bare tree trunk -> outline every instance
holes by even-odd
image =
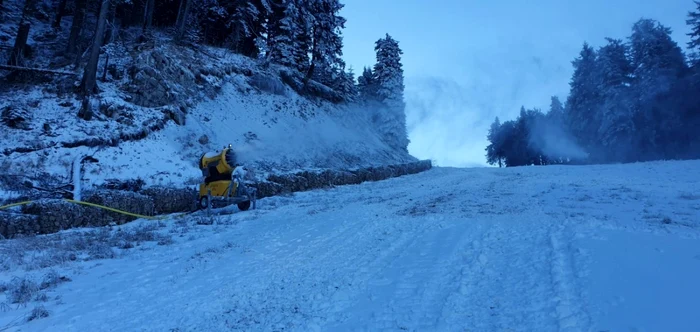
[[[147,2],[144,9],[143,30],[144,31],[148,30],[151,27],[155,3],[155,0],[147,0]]]
[[[83,93],[87,96],[91,95],[94,91],[96,84],[96,79],[99,56],[101,46],[103,42],[106,18],[109,11],[110,4],[110,0],[103,0],[101,7],[96,31],[88,63],[85,69],[82,83],[83,85]]]
[[[8,65],[13,66],[19,66],[23,65],[24,49],[25,49],[30,30],[30,26],[29,22],[24,21],[20,23],[20,24],[17,36],[15,40],[15,43],[8,61]]]
[[[113,42],[118,33],[119,28],[116,23],[116,9],[117,7],[116,4],[111,5],[107,19],[108,25],[106,29],[104,45],[109,44]]]
[[[103,82],[106,81],[107,74],[109,62],[109,54],[107,54],[103,70],[102,79],[101,79]]]
[[[180,6],[178,6],[177,11],[177,18],[175,21],[175,26],[178,27],[180,26],[180,20],[182,20],[182,10],[185,8],[184,3],[185,5],[185,0],[180,0]]]
[[[307,85],[309,81],[312,77],[314,73],[317,59],[316,55],[317,53],[317,42],[316,38],[314,38],[312,46],[312,54],[311,65],[310,65],[306,74],[303,80],[303,89],[306,89]]]
[[[179,27],[181,22],[184,11],[185,5],[187,1],[188,0],[180,0],[179,8],[178,10],[178,14],[175,25],[177,27]]]
[[[70,35],[66,52],[68,54],[75,54],[77,51],[77,46],[80,36],[81,31],[83,27],[85,16],[87,4],[87,0],[75,0],[75,7],[72,25],[71,28]]]
[[[192,0],[182,0],[183,3],[184,1],[184,8],[180,16],[180,20],[178,23],[176,39],[177,42],[181,41],[184,36],[185,29],[186,27],[186,23],[188,18],[188,14],[190,9]],[[182,2],[181,5],[182,7]]]
[[[59,29],[61,24],[62,18],[65,12],[65,9],[67,4],[67,0],[60,0],[58,5],[55,19],[52,25],[53,29]]]

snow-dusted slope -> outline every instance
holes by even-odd
[[[696,310],[700,304],[700,177],[700,161],[598,166],[562,166],[498,169],[490,168],[461,169],[437,168],[421,174],[372,183],[260,200],[259,210],[216,217],[213,225],[195,225],[195,217],[169,221],[151,231],[174,236],[174,243],[155,237],[163,246],[148,242],[131,249],[111,249],[125,254],[122,258],[70,262],[61,265],[25,249],[50,245],[55,256],[82,232],[74,231],[32,239],[0,242],[0,250],[24,257],[21,266],[9,258],[3,263],[14,268],[2,273],[2,281],[18,275],[38,282],[51,269],[71,280],[52,283],[39,293],[47,295],[44,302],[31,301],[25,308],[10,303],[0,315],[0,329],[31,331],[217,331],[222,330],[291,331],[392,331],[694,331],[700,323]],[[27,314],[40,303],[49,315],[26,323]],[[74,248],[77,257],[105,255],[105,249]],[[125,231],[137,229],[154,221],[142,221],[120,227]],[[2,303],[18,290],[17,282],[8,284]],[[62,241],[47,241],[61,235]]]
[[[104,177],[131,177],[138,175],[159,184],[180,183],[202,177],[197,165],[202,154],[211,151],[219,151],[230,143],[234,149],[240,162],[256,172],[291,171],[316,168],[353,168],[363,166],[402,163],[417,160],[406,153],[390,148],[380,140],[369,116],[371,110],[356,109],[349,105],[316,104],[299,96],[288,88],[286,96],[257,92],[249,86],[243,78],[224,85],[218,97],[200,103],[190,110],[184,127],[170,124],[165,129],[144,140],[124,143],[116,148],[103,148],[93,155],[98,159],[106,161],[109,166],[98,165],[86,167],[86,172],[90,173],[91,167],[101,169],[89,178],[97,184]],[[201,137],[206,137],[206,143],[199,142]]]
[[[275,69],[260,69],[255,61],[236,55],[222,56],[220,66],[233,66],[246,73],[232,72],[226,76],[226,82],[207,75],[220,88],[215,95],[199,98],[199,102],[187,101],[191,106],[182,125],[169,120],[163,129],[152,132],[145,139],[122,141],[115,146],[102,144],[96,147],[76,146],[75,141],[106,140],[128,133],[136,133],[161,121],[168,106],[151,108],[136,106],[125,101],[130,96],[112,83],[103,83],[102,103],[114,109],[113,119],[97,111],[93,120],[86,121],[76,117],[80,102],[71,97],[59,98],[39,87],[29,88],[26,94],[13,93],[0,101],[0,109],[24,109],[29,116],[24,129],[13,129],[0,122],[0,154],[0,165],[10,174],[22,174],[41,178],[46,171],[52,177],[69,177],[72,162],[80,155],[90,155],[100,162],[85,164],[84,185],[98,185],[106,179],[133,179],[140,176],[148,185],[156,184],[179,186],[200,182],[202,176],[198,168],[199,157],[206,152],[217,151],[230,144],[234,147],[240,162],[261,177],[270,172],[292,172],[302,169],[337,168],[346,169],[417,161],[405,151],[390,147],[383,141],[372,118],[378,110],[366,109],[354,104],[339,104],[303,97],[281,81]],[[261,91],[260,86],[273,88]]]

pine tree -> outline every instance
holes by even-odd
[[[272,2],[272,16],[270,22],[268,41],[269,58],[274,62],[292,68],[296,67],[298,55],[296,54],[300,48],[296,34],[299,30],[297,23],[297,17],[299,14],[295,0],[285,0],[280,3]]]
[[[378,101],[382,103],[387,109],[378,116],[380,128],[389,144],[406,151],[409,141],[407,135],[404,95],[404,78],[401,60],[402,51],[399,46],[398,42],[392,38],[388,33],[385,37],[375,41],[376,63],[373,71],[377,89],[376,94]]]
[[[547,112],[547,117],[553,125],[558,126],[563,125],[564,113],[564,107],[560,99],[556,96],[552,96],[550,103],[550,109],[548,113]]]
[[[340,78],[338,79],[333,87],[333,89],[340,93],[343,98],[346,102],[353,102],[357,100],[358,94],[357,86],[355,85],[355,81],[353,69],[349,68],[347,71],[343,70],[340,74]]]
[[[694,1],[696,6],[696,10],[688,13],[688,18],[685,23],[690,26],[691,32],[686,34],[691,38],[687,45],[690,50],[694,51],[695,62],[697,60],[698,52],[700,51],[700,1]]]
[[[294,19],[296,30],[293,37],[297,48],[296,48],[293,56],[294,58],[294,65],[297,70],[302,73],[307,73],[311,65],[311,59],[310,54],[312,50],[312,35],[311,35],[315,19],[312,11],[310,7],[312,3],[308,1],[300,1],[298,5],[298,11]]]
[[[313,77],[318,68],[323,69],[320,76],[322,83],[329,85],[332,79],[326,75],[340,72],[344,65],[342,58],[342,49],[343,45],[342,36],[342,29],[345,27],[346,19],[339,15],[339,11],[345,6],[337,0],[309,0],[309,10],[313,18],[312,30],[311,63],[306,76],[307,79]]]
[[[689,151],[696,151],[696,153],[690,155],[690,157],[700,158],[700,135],[697,134],[697,128],[700,128],[700,97],[696,91],[700,91],[700,1],[694,1],[697,10],[688,13],[687,25],[689,25],[691,31],[689,34],[691,41],[687,44],[691,52],[692,62],[692,70],[686,80],[685,87],[689,93],[681,93],[682,98],[687,101],[686,111],[684,117],[685,127],[683,131],[685,138],[681,137],[678,139],[688,141],[690,146]]]
[[[498,137],[500,144],[500,153],[496,152],[501,157],[503,161],[503,165],[506,167],[518,166],[517,155],[517,147],[516,145],[517,141],[516,122],[511,120],[503,123],[500,127],[498,133]]]
[[[257,4],[248,0],[235,0],[228,3],[227,8],[230,18],[227,27],[231,29],[231,33],[230,37],[232,47],[235,52],[255,58],[258,54],[258,49],[255,43],[255,39],[259,36],[262,30],[261,13],[261,6],[264,11],[264,5],[260,2]]]
[[[680,113],[677,108],[671,105],[671,97],[672,91],[686,71],[685,57],[680,48],[671,38],[671,29],[662,25],[657,21],[649,19],[641,19],[634,24],[629,39],[633,73],[633,97],[635,101],[635,126],[640,137],[640,149],[647,154],[647,158],[665,157],[670,150],[667,144],[673,141],[673,131],[681,125]]]
[[[606,160],[616,159],[620,161],[626,161],[628,152],[632,150],[633,137],[635,132],[629,89],[631,81],[632,66],[628,57],[628,47],[619,39],[606,38],[608,44],[600,48],[598,52],[599,89],[601,93],[602,102],[601,107],[601,124],[597,135],[600,139],[601,144],[607,153]]]
[[[373,71],[370,67],[364,67],[362,75],[359,76],[357,80],[357,87],[360,99],[364,101],[375,100],[376,98],[377,89]]]
[[[401,56],[403,53],[398,44],[392,37],[387,34],[385,38],[380,39],[375,42],[376,59],[377,61],[374,66],[373,73],[377,88],[376,94],[380,101],[390,107],[403,110],[404,106],[403,94],[404,90],[404,83],[403,70],[401,60]]]
[[[596,141],[595,135],[599,127],[600,119],[599,108],[600,96],[596,63],[596,52],[588,43],[584,43],[583,47],[579,55],[572,63],[574,67],[574,72],[570,84],[570,91],[567,101],[566,124],[581,145],[588,149],[592,148]]]
[[[267,48],[269,52],[269,58],[276,63],[305,72],[309,66],[309,54],[312,40],[309,31],[314,19],[310,10],[311,3],[303,0],[282,0],[280,3],[272,2],[272,10],[268,24],[268,43]]]
[[[491,125],[487,135],[487,139],[490,143],[486,148],[487,153],[486,156],[488,164],[493,165],[498,164],[499,168],[503,166],[503,134],[501,131],[501,125],[500,121],[497,116],[494,121]]]

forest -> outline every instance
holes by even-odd
[[[64,59],[64,63],[86,63],[83,84],[85,93],[92,93],[99,57],[104,55],[109,44],[117,40],[142,40],[155,37],[150,33],[155,29],[166,32],[173,40],[182,44],[202,44],[226,48],[234,53],[291,68],[303,74],[305,80],[314,80],[342,93],[345,101],[382,95],[380,85],[394,85],[385,89],[403,88],[403,72],[400,61],[401,51],[397,42],[388,34],[376,41],[377,63],[365,69],[365,83],[355,84],[353,68],[347,68],[342,58],[343,36],[346,19],[338,14],[344,5],[337,0],[114,0],[89,1],[85,0],[0,0],[0,17],[7,15],[9,2],[22,3],[22,16],[7,65],[19,70],[32,53],[27,41],[32,22],[50,21],[53,31],[50,37],[65,44],[54,55]],[[69,25],[62,24],[68,17]],[[133,37],[134,31],[138,31],[137,37]],[[366,92],[362,95],[358,88]]]
[[[318,97],[319,91],[330,91],[333,97],[322,98],[337,103],[351,103],[382,110],[375,121],[393,144],[405,150],[408,143],[403,100],[404,76],[399,43],[387,33],[375,41],[376,63],[363,69],[362,75],[356,79],[352,67],[347,67],[343,59],[343,31],[347,20],[339,14],[344,5],[338,0],[74,0],[0,0],[0,28],[0,45],[3,49],[0,73],[10,73],[0,78],[13,84],[17,77],[36,81],[39,74],[73,74],[79,76],[79,84],[62,84],[75,87],[76,96],[83,98],[83,107],[78,113],[79,117],[88,120],[91,99],[100,94],[99,83],[111,76],[134,75],[127,58],[148,45],[171,43],[183,47],[200,50],[202,45],[225,49],[234,54],[254,59],[261,69],[274,65],[293,72],[297,92],[308,97]]]
[[[486,151],[487,163],[501,167],[530,165],[620,163],[657,160],[700,158],[700,2],[695,0],[696,9],[688,13],[686,22],[690,30],[687,34],[690,38],[686,53],[672,38],[670,28],[653,19],[641,18],[631,26],[631,34],[625,39],[606,38],[603,46],[595,48],[585,41],[579,54],[572,62],[574,71],[569,83],[570,90],[564,104],[557,96],[551,98],[550,108],[546,113],[541,110],[522,107],[516,119],[502,122],[496,117],[486,136],[489,142]]]

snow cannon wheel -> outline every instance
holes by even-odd
[[[238,208],[242,211],[246,211],[250,208],[251,204],[251,201],[246,201],[237,203]]]
[[[199,200],[198,204],[198,208],[203,210],[207,209],[210,203],[209,200],[208,196],[202,196]]]

